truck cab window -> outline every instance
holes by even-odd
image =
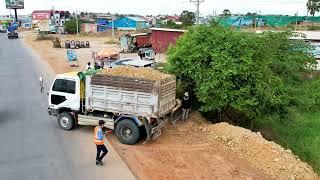
[[[75,92],[76,82],[74,81],[62,79],[56,79],[56,81],[54,83],[52,90],[53,91],[61,92],[66,93],[75,94]]]

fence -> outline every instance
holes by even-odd
[[[226,17],[220,16],[222,17],[216,17],[215,19],[220,25],[227,26],[248,26],[252,25],[253,27],[256,23],[257,26],[268,25],[273,27],[280,26],[280,27],[303,22],[309,22],[320,23],[320,16],[315,17],[301,16],[293,16],[273,15],[260,15],[256,16],[234,16]]]

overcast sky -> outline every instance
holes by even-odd
[[[51,9],[53,5],[55,9],[62,10],[67,10],[71,12],[76,10],[80,11],[97,12],[106,12],[124,14],[129,14],[127,13],[144,15],[151,14],[155,15],[160,14],[180,14],[183,10],[196,11],[196,6],[188,0],[25,0],[25,10],[19,10],[18,14],[26,14],[30,13],[34,10],[42,10]],[[230,9],[233,14],[236,13],[257,12],[261,11],[262,14],[284,14],[293,15],[298,11],[299,15],[306,15],[306,0],[204,0],[200,7],[201,16],[211,14],[215,11],[219,14],[225,9]],[[5,9],[5,0],[0,0],[0,14],[9,14],[9,10]]]

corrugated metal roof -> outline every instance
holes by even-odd
[[[150,30],[161,31],[177,32],[186,32],[187,30],[176,29],[162,28],[150,28]]]
[[[68,11],[56,10],[35,10],[31,13],[33,14],[34,13],[70,13]]]
[[[147,21],[138,17],[128,16],[125,18],[132,19],[130,20],[141,22],[141,21],[145,22]]]
[[[51,13],[53,11],[51,10],[36,10],[31,13]]]

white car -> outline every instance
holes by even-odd
[[[115,60],[117,61],[111,63],[106,67],[113,68],[117,66],[125,66],[142,67],[153,67],[155,63],[154,61],[150,61],[138,59],[122,59],[118,60]]]

